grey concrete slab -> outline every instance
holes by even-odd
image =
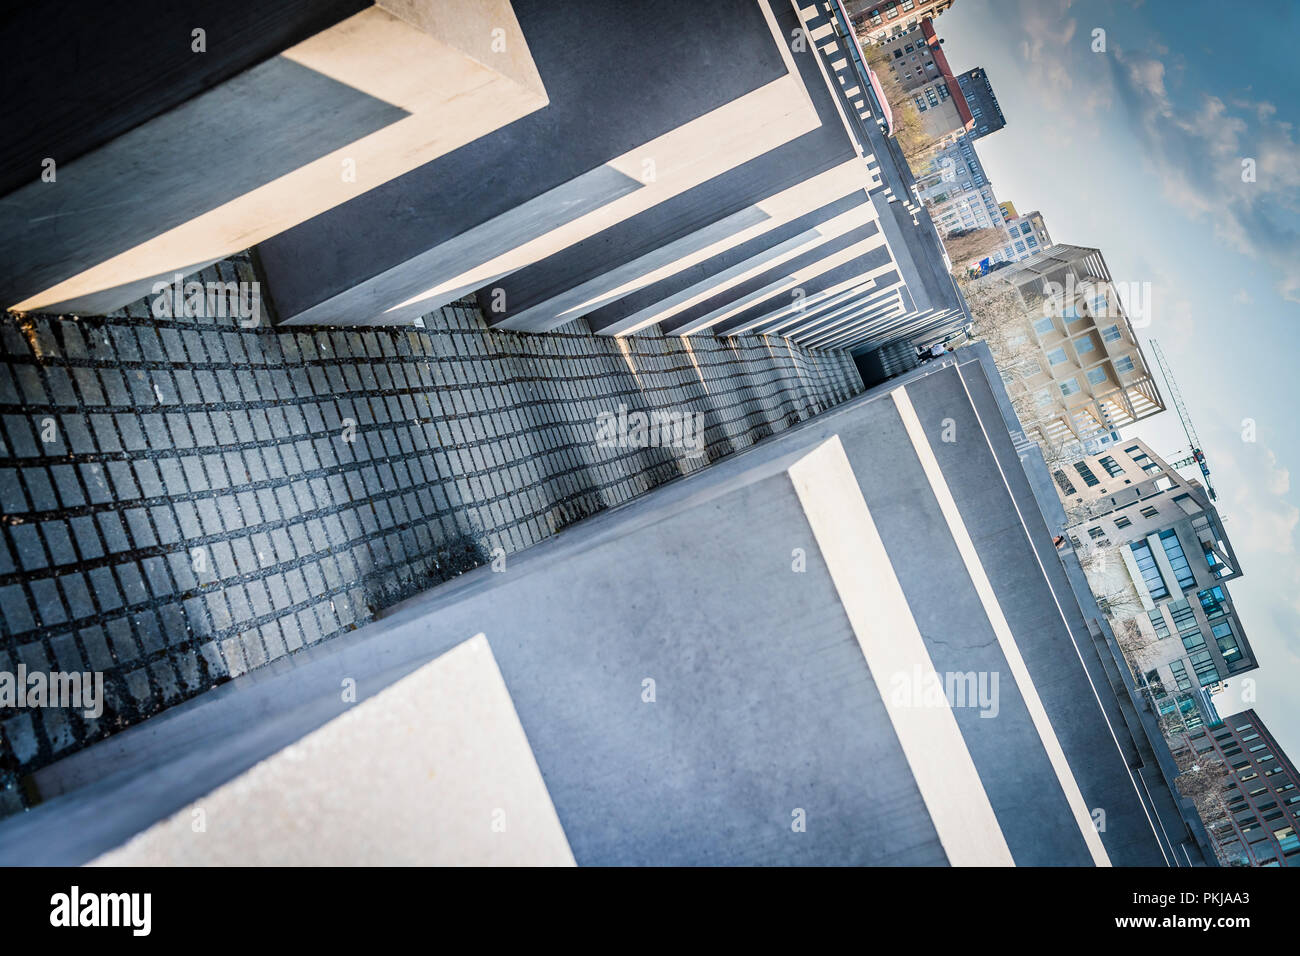
[[[173,5],[142,27],[138,18],[157,11],[150,2],[103,32],[140,28],[103,74],[132,77],[115,90],[123,99],[86,124],[86,138],[59,134],[52,145],[71,151],[52,155],[4,203],[0,288],[4,304],[21,311],[101,314],[117,310],[153,287],[221,260],[543,106],[547,99],[508,0],[460,4],[405,0],[390,4],[325,4],[311,10],[290,3],[278,15],[249,10],[241,3],[230,11],[196,3]],[[176,78],[180,58],[189,62],[173,92],[156,97],[157,113],[141,99],[161,77]],[[141,43],[156,46],[148,60],[162,72],[141,77],[129,51]],[[64,97],[55,115],[65,115],[99,96],[82,92]],[[102,55],[86,54],[86,66],[102,65]],[[98,21],[78,16],[76,30]],[[96,73],[92,89],[106,81]]]
[[[406,112],[283,57],[275,57],[253,73],[220,86],[211,93],[202,112],[174,113],[167,127],[158,130],[149,155],[137,155],[129,168],[121,168],[120,156],[93,154],[55,183],[35,184],[9,197],[0,208],[0,300],[10,306],[139,245],[408,116]],[[146,274],[77,301],[78,311],[101,315],[150,292],[157,276]],[[241,145],[237,151],[214,151],[214,143],[233,136]],[[176,261],[175,268],[186,275],[211,263]],[[99,216],[88,213],[113,196],[122,197]],[[246,159],[251,152],[259,157],[254,164]],[[33,221],[42,224],[38,233],[31,228]],[[263,108],[249,110],[253,100]]]
[[[705,290],[713,283],[726,278],[731,270],[742,270],[762,264],[765,257],[815,231],[817,225],[868,202],[865,192],[856,191],[824,205],[783,225],[775,227],[754,238],[738,244],[703,261],[689,266],[663,279],[633,291],[608,304],[603,304],[586,315],[586,320],[593,331],[609,334],[615,334],[661,303],[672,303],[678,295],[684,298]]]
[[[982,707],[971,701],[953,711],[1017,865],[1091,865],[1092,861],[997,640],[893,404],[884,401],[865,404],[854,421],[839,429],[840,438],[939,675],[975,674],[990,690],[997,679],[994,707]],[[938,374],[913,380],[906,388],[916,404],[937,383]],[[899,690],[916,695],[908,675],[897,675]],[[961,448],[967,457],[986,455],[972,442]],[[973,536],[982,516],[964,513]]]
[[[1039,514],[1029,507],[1005,492],[1015,474],[991,453],[969,458],[961,451],[962,442],[1001,449],[1007,464],[1018,460],[1005,430],[988,431],[974,413],[968,393],[979,391],[979,379],[964,379],[954,371],[935,380],[936,385],[914,401],[922,421],[939,433],[945,419],[953,420],[958,438],[955,442],[934,442],[941,467],[957,479],[949,482],[962,513],[985,515],[985,524],[971,535],[984,558],[998,600],[1021,644],[1023,656],[1077,778],[1090,810],[1104,809],[1108,828],[1101,836],[1116,865],[1167,865],[1109,722],[1119,715],[1116,703],[1104,704],[1107,685],[1098,662],[1091,673],[1079,646],[1089,640],[1086,632],[1074,633],[1051,581],[1052,565],[1040,548],[1051,548],[1051,538]],[[998,414],[989,394],[986,414]],[[1029,490],[1021,474],[1022,494]]]
[[[527,314],[549,298],[589,282],[603,274],[675,246],[691,236],[713,235],[710,227],[740,214],[751,205],[858,156],[844,126],[813,49],[793,50],[793,62],[815,108],[819,127],[758,157],[742,163],[696,187],[614,225],[591,237],[486,287],[478,292],[484,308],[498,288],[505,293],[506,310],[493,316],[494,323],[509,328],[541,330],[547,324],[529,319]],[[793,8],[779,3],[771,5],[781,37],[793,36],[800,22]],[[570,319],[583,316],[583,312],[566,316]]]
[[[510,558],[504,574],[483,567],[397,608],[381,622],[235,681],[72,759],[59,775],[69,791],[14,822],[0,823],[0,858],[74,861],[186,802],[345,709],[337,693],[341,675],[354,675],[363,694],[375,691],[476,632],[486,632],[577,862],[711,862],[942,861],[896,753],[873,729],[886,719],[784,471],[832,434],[858,443],[867,478],[858,475],[937,667],[1001,668],[953,555],[951,533],[934,525],[934,504],[915,475],[887,467],[909,459],[883,401],[894,382],[786,433]],[[1095,732],[1103,716],[1056,608],[1056,596],[1016,513],[1033,495],[994,478],[999,464],[1013,461],[973,437],[998,414],[990,394],[977,414],[952,365],[919,370],[903,378],[927,431],[948,416],[969,444],[930,439],[1074,773],[1091,805],[1100,793],[1109,817],[1104,841],[1115,862],[1161,862],[1156,836],[1142,839],[1110,787],[1119,778],[1134,792],[1121,751]],[[959,725],[1017,859],[1037,858],[1030,833],[1074,859],[1053,804],[1041,772],[1014,695],[1002,687],[1002,713],[994,719],[958,714]],[[788,830],[794,808],[808,811],[808,832]],[[804,547],[807,571],[791,574],[794,547]],[[260,715],[257,721],[220,719],[230,709]],[[655,679],[656,703],[643,701],[644,679]],[[1014,782],[1021,783],[1023,810],[1013,815]],[[1016,746],[1021,766],[1006,763]]]
[[[111,10],[68,1],[14,9],[4,25],[5,48],[11,51],[9,94],[0,110],[1,123],[8,133],[0,150],[0,195],[39,177],[45,156],[67,162],[276,54],[287,47],[371,5],[371,0],[292,0],[272,6],[247,0],[228,2],[145,0]],[[212,45],[201,57],[192,50],[192,32],[197,26],[211,33]]]
[[[888,265],[891,261],[890,250],[883,244],[845,264],[829,268],[810,279],[799,281],[796,287],[803,290],[805,298],[840,284],[861,278],[865,273]],[[748,329],[762,319],[791,305],[794,297],[787,295],[764,300],[707,327],[716,335],[726,335]],[[661,325],[665,332],[681,334],[677,330],[689,327],[689,323],[735,300],[740,291],[760,288],[765,281],[770,282],[777,277],[769,273],[724,293],[712,300],[679,314]],[[877,231],[873,223],[854,232],[874,235]],[[804,265],[811,266],[820,261],[824,255],[812,255]],[[787,276],[793,269],[783,267],[773,271]]]
[[[444,243],[529,203],[651,140],[708,113],[785,74],[786,66],[757,3],[728,0],[710,13],[731,25],[732,42],[723,58],[710,32],[698,29],[698,11],[670,2],[611,4],[587,0],[562,4],[521,0],[514,9],[549,97],[549,106],[260,244],[259,250],[280,316],[292,320],[366,282],[394,281],[391,295],[372,289],[365,308],[352,307],[353,321],[365,321],[419,291],[407,284],[403,264],[437,282],[420,257]],[[483,249],[504,249],[524,232],[550,229],[563,220],[563,202],[555,198],[544,205],[549,224],[515,223]],[[628,89],[655,91],[634,109],[625,108]]]
[[[363,699],[479,629],[487,635],[578,863],[945,862],[859,649],[836,599],[784,471],[808,443],[758,449],[738,468],[708,469],[628,508],[600,517],[515,559],[501,575],[486,568],[395,612],[386,622],[249,675],[108,742],[108,754],[86,751],[64,781],[95,781],[0,825],[0,859],[73,862],[99,854],[145,823],[175,809],[345,709],[338,692],[340,675],[353,675]],[[765,541],[745,543],[722,530],[748,522],[755,510],[770,511]],[[811,564],[801,576],[790,571],[792,541],[808,547]],[[643,679],[655,678],[656,702],[643,702]],[[807,813],[807,832],[791,828],[795,809]],[[232,708],[257,720],[220,720]],[[682,535],[693,529],[705,535],[688,548]]]

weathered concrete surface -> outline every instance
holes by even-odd
[[[0,469],[0,640],[0,669],[100,670],[105,674],[108,710],[98,720],[57,709],[0,713],[5,761],[22,774],[224,680],[356,627],[376,612],[502,553],[514,554],[593,512],[619,504],[848,398],[861,388],[847,353],[815,353],[755,336],[693,343],[647,334],[622,342],[592,334],[579,323],[543,337],[489,330],[476,310],[461,306],[430,315],[423,330],[247,329],[235,316],[155,320],[145,301],[116,316],[75,320],[39,317],[0,323],[0,437],[10,454]],[[597,416],[619,410],[700,415],[699,448],[600,446]],[[253,279],[246,263],[223,263],[198,278]],[[0,793],[12,797],[15,775],[6,769]],[[56,423],[49,445],[39,440],[47,420]]]
[[[870,608],[888,605],[936,671],[1000,676],[995,699],[950,706],[961,749],[979,776],[970,800],[986,802],[999,837],[1015,863],[1176,865],[1177,824],[1146,801],[1114,724],[1109,682],[1090,679],[1091,636],[1078,633],[1070,588],[1046,562],[1056,556],[1027,484],[1006,474],[1016,454],[977,363],[927,366],[786,433],[511,557],[501,573],[483,567],[402,606],[372,626],[229,684],[50,769],[46,779],[66,792],[18,820],[0,823],[0,858],[86,860],[204,794],[347,709],[337,694],[341,677],[354,675],[364,696],[376,692],[478,631],[486,634],[574,856],[582,863],[941,863],[962,857],[942,835],[951,820],[927,795],[924,769],[909,752],[899,696],[911,675],[871,664]],[[877,576],[845,591],[843,573],[862,574],[852,549],[828,545],[825,515],[810,522],[811,502],[831,509],[864,508],[879,536]],[[854,477],[856,498],[822,485],[822,464],[808,473],[815,493],[802,498],[795,475],[834,439]],[[232,735],[226,713],[264,713],[265,718]],[[1105,809],[1106,830],[1094,830],[1090,810]],[[805,813],[806,832],[790,827],[798,809]],[[888,599],[885,577],[895,578],[900,596]]]
[[[548,94],[548,106],[262,244],[259,250],[283,323],[402,323],[539,260],[815,129],[819,120],[765,2],[729,0],[710,8],[708,16],[728,24],[729,43],[721,47],[713,30],[701,29],[699,9],[670,2],[612,4],[588,0],[561,4],[520,0],[514,8]],[[628,90],[645,91],[630,110]]]
[[[236,865],[353,866],[376,865],[443,866],[483,865],[572,866],[573,858],[488,643],[481,633],[465,641],[244,774],[92,863],[105,866],[189,866]],[[401,760],[392,760],[394,747],[400,748]]]
[[[93,144],[118,127],[110,123],[91,131],[80,145],[52,131],[44,147],[58,163],[55,182],[43,182],[35,164],[23,184],[0,207],[0,304],[23,311],[102,313],[120,308],[177,271],[187,274],[313,217],[546,106],[547,96],[508,0],[448,3],[444,0],[383,0],[281,48],[265,50],[263,37],[252,42],[267,58],[232,76],[221,66],[245,63],[231,54],[230,25],[245,25],[237,11],[196,9],[164,46],[189,48],[191,27],[205,22],[216,59],[212,74],[191,68],[204,82],[189,98],[77,156],[59,152]],[[301,14],[295,28],[273,35],[296,36],[322,17]],[[57,75],[54,87],[76,102],[83,92],[70,93]],[[44,68],[30,77],[46,84],[51,74]],[[208,53],[188,53],[196,65]],[[84,29],[85,17],[70,17]],[[136,115],[130,103],[121,112]]]

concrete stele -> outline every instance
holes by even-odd
[[[795,464],[788,472],[873,678],[950,863],[955,866],[1011,866],[1015,863],[950,706],[916,707],[897,702],[890,685],[890,675],[915,672],[934,673],[935,668],[838,436],[832,436]]]

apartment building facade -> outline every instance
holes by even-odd
[[[935,33],[932,19],[922,18],[915,28],[878,42],[878,44],[902,90],[910,96],[920,116],[924,133],[939,148],[946,147],[974,128],[975,119],[961,86],[953,73],[942,48],[942,42]]]
[[[1013,353],[1003,374],[1017,380],[1032,395],[1033,415],[1024,424],[1028,436],[1053,451],[1053,457],[1081,456],[1116,442],[1119,429],[1163,411],[1166,406],[1141,348],[1120,293],[1099,249],[1055,244],[1050,249],[979,279],[977,283],[1014,291],[1022,307],[1023,323],[1013,319],[1014,332],[1006,338]],[[1128,294],[1142,316],[1149,303],[1144,287],[1129,285]]]
[[[1135,620],[1137,633],[1129,650],[1135,671],[1160,713],[1174,725],[1192,729],[1220,722],[1212,697],[1226,681],[1256,668],[1257,662],[1227,585],[1243,574],[1218,512],[1198,482],[1181,477],[1146,444],[1134,438],[1053,470],[1058,492],[1072,522],[1069,534],[1076,549],[1091,556],[1089,572],[1097,590]]]
[[[1012,203],[997,203],[1001,216],[1001,227],[1006,230],[1006,245],[978,260],[973,260],[967,264],[970,270],[983,275],[1012,263],[1030,258],[1047,249],[1053,244],[1041,213],[1035,210],[1019,216]]]
[[[929,209],[933,220],[941,236],[973,229],[1002,228],[1001,212],[994,191],[969,138],[964,136],[931,155],[929,170],[918,180],[919,196]]]
[[[985,70],[981,67],[977,67],[957,76],[958,84],[964,95],[971,110],[974,121],[974,126],[969,134],[972,139],[977,139],[1002,129],[1006,124],[1006,120]]]
[[[1053,243],[1041,212],[1036,210],[1020,215],[1003,218],[1003,228],[1007,230],[1008,244],[991,257],[993,262],[1005,261],[1010,262],[1023,261],[1049,248]]]
[[[1221,726],[1196,728],[1183,737],[1184,744],[1196,754],[1217,756],[1228,766],[1230,775],[1223,794],[1227,816],[1210,824],[1207,829],[1230,865],[1269,867],[1300,867],[1300,773],[1254,710],[1248,709],[1225,718]]]
[[[855,0],[849,0],[845,5],[859,37],[876,42],[882,41],[915,28],[923,18],[935,18],[952,7],[953,0]]]

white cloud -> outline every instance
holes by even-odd
[[[1163,60],[1144,54],[1115,50],[1115,76],[1120,97],[1128,106],[1145,149],[1143,160],[1160,183],[1164,200],[1188,219],[1208,225],[1221,243],[1265,265],[1275,274],[1275,290],[1287,301],[1300,302],[1300,233],[1292,223],[1300,212],[1300,165],[1295,162],[1297,147],[1290,124],[1276,120],[1276,108],[1269,102],[1233,98],[1230,104],[1217,96],[1202,94],[1194,106],[1172,100]]]

